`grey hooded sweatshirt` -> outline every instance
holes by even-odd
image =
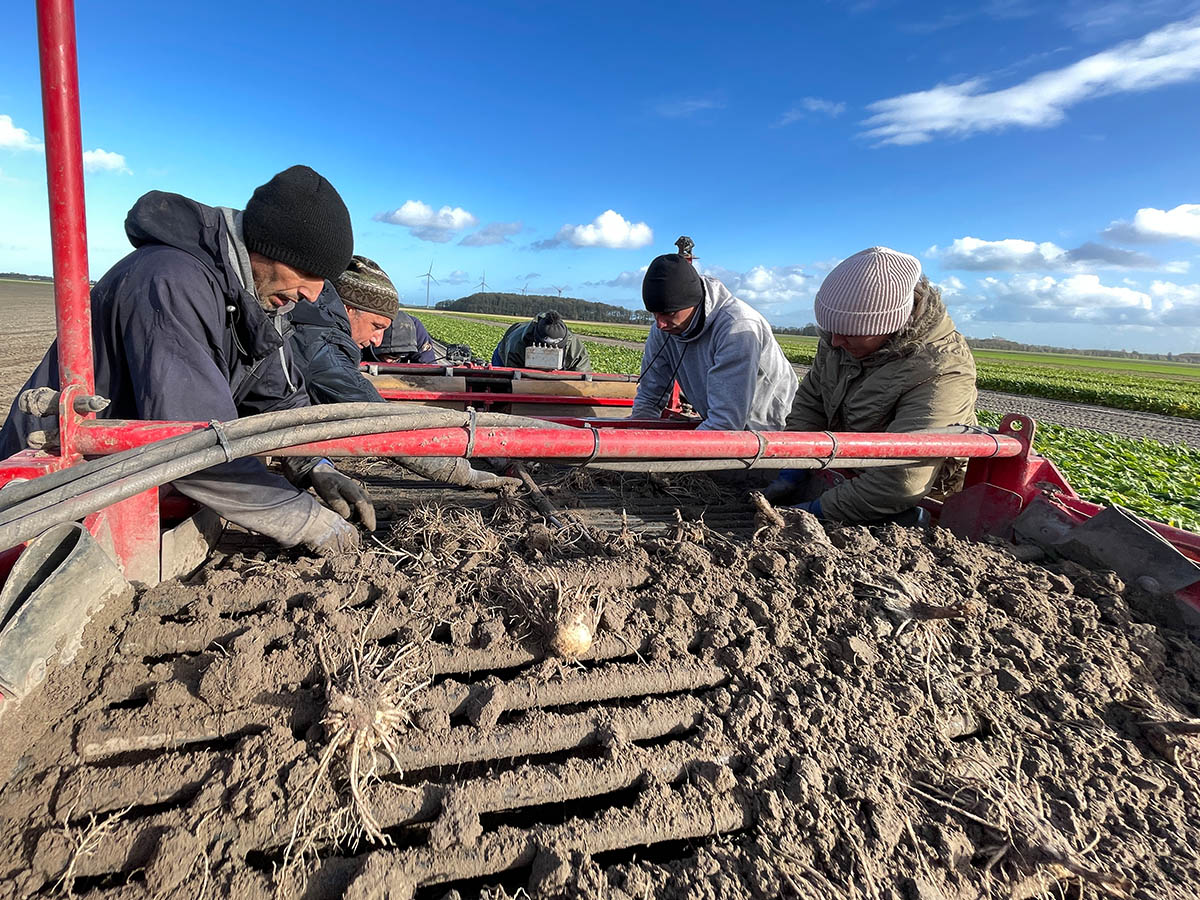
[[[718,280],[702,275],[705,299],[703,305],[683,335],[672,335],[652,327],[644,349],[641,375],[632,414],[636,418],[657,418],[670,398],[672,383],[677,379],[685,396],[702,417],[699,430],[783,430],[799,381],[763,316],[735,296]]]

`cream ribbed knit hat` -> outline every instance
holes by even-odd
[[[914,304],[914,290],[921,273],[921,264],[915,257],[879,246],[866,249],[847,258],[832,270],[824,280],[816,295],[814,309],[818,327],[826,332],[851,336],[876,336],[896,333],[907,323]]]

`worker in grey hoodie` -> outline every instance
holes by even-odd
[[[649,266],[642,285],[644,307],[654,315],[656,327],[650,331],[643,354],[642,371],[632,413],[633,418],[658,418],[670,396],[673,383],[677,380],[686,398],[701,416],[700,430],[783,430],[799,382],[763,316],[735,296],[717,279],[698,274],[688,256],[678,252],[657,257]]]

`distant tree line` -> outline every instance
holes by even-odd
[[[53,277],[49,276],[33,275],[29,275],[21,273],[9,272],[0,272],[0,279],[15,280],[20,280],[53,283]]]
[[[454,300],[439,301],[436,305],[438,309],[499,315],[532,316],[554,308],[566,319],[601,322],[646,324],[652,320],[652,316],[644,310],[634,310],[610,304],[567,297],[491,292],[479,292]]]
[[[1194,353],[1175,354],[1171,353],[1156,353],[1122,350],[1090,349],[1079,349],[1054,346],[1023,343],[997,337],[989,338],[968,338],[967,342],[972,348],[1021,352],[1055,353],[1099,357],[1164,361],[1183,361],[1187,362],[1200,361],[1200,354]]]

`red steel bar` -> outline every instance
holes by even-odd
[[[90,308],[85,209],[74,10],[73,0],[37,0],[37,15],[55,293],[60,387],[77,384],[85,394],[94,394],[94,370]],[[61,455],[69,456],[72,449],[64,444]]]
[[[591,457],[612,460],[657,459],[750,459],[760,455],[759,433],[661,430],[657,429],[579,429],[478,428],[472,457],[505,457],[539,459],[585,459]],[[762,457],[774,459],[800,458],[819,459],[836,455],[838,460],[961,457],[1013,457],[1023,452],[1020,440],[1002,435],[978,434],[932,434],[763,432]],[[451,427],[348,437],[273,451],[273,455],[378,456],[465,456],[469,434],[464,427]],[[86,455],[103,455],[139,446],[170,436],[206,427],[206,423],[134,422],[101,419],[80,424],[79,449]]]

